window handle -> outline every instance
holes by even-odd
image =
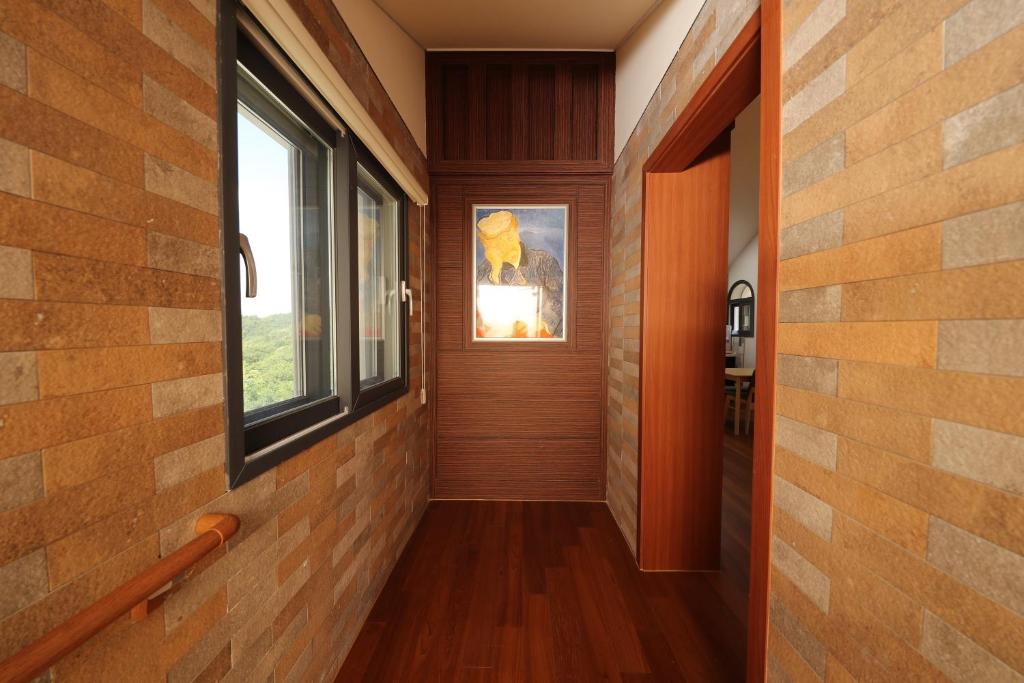
[[[413,298],[413,291],[407,284],[405,280],[400,281],[401,297],[403,302],[409,301],[409,316],[411,317],[413,314],[414,303]]]
[[[245,294],[246,298],[255,298],[257,294],[257,276],[255,260],[247,236],[243,233],[239,233],[240,251],[246,267],[246,289]]]

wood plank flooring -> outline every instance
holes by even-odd
[[[745,602],[749,584],[752,484],[753,465],[752,460],[752,436],[742,434],[734,436],[727,426],[724,436],[722,520],[722,547],[721,564],[722,574],[732,583],[739,588]]]
[[[749,440],[725,439],[726,483],[723,499],[723,572],[704,573],[641,573],[604,503],[432,501],[352,649],[336,681],[739,681],[744,673],[746,603],[746,555],[749,544]]]

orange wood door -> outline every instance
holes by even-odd
[[[689,168],[680,172],[645,174],[641,348],[639,563],[643,570],[699,570],[719,568],[722,480],[724,334],[728,259],[728,214],[730,165],[728,129]]]

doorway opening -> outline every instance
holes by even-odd
[[[751,18],[645,164],[642,246],[638,547],[639,568],[649,571],[711,571],[734,583],[747,618],[747,679],[760,680],[765,672],[773,426],[781,110],[781,11],[778,2],[768,2]]]
[[[725,341],[723,382],[724,412],[721,453],[723,468],[722,484],[720,569],[727,585],[739,592],[745,605],[749,585],[751,508],[753,464],[753,440],[752,419],[757,399],[756,344],[756,310],[758,287],[758,197],[760,100],[759,95],[737,116],[730,133],[730,169],[727,261],[726,304],[724,311]]]

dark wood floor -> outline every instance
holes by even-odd
[[[722,545],[721,566],[723,574],[740,589],[745,604],[749,581],[749,568],[751,521],[752,475],[752,436],[746,435],[735,436],[728,429],[724,436],[722,522]]]
[[[348,656],[337,681],[735,681],[743,679],[749,543],[750,439],[726,437],[723,509],[723,571],[711,573],[641,573],[604,503],[437,501],[431,503]]]

